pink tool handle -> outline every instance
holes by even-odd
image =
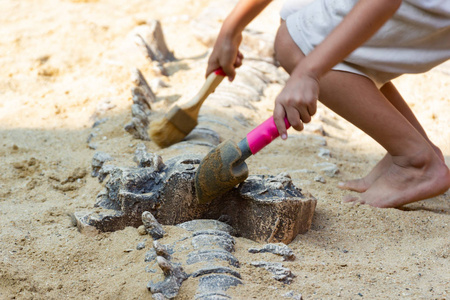
[[[217,75],[223,76],[226,76],[226,74],[223,70],[222,68],[219,68],[213,72]]]
[[[257,127],[247,134],[247,140],[251,153],[255,154],[263,148],[269,144],[276,138],[280,135],[279,134],[273,118],[272,116]],[[290,124],[286,117],[284,120],[285,121],[286,129],[290,128]]]

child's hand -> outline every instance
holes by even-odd
[[[242,39],[241,33],[234,37],[229,37],[228,34],[221,32],[218,37],[208,61],[208,65],[206,75],[207,76],[212,72],[216,70],[221,67],[227,75],[229,80],[233,82],[236,72],[234,70],[242,65],[243,55],[239,50],[239,46]]]
[[[301,74],[293,74],[287,82],[284,88],[275,100],[275,106],[273,115],[275,123],[282,139],[288,138],[284,119],[286,117],[293,128],[299,131],[303,130],[303,123],[308,123],[311,121],[311,117],[316,113],[318,96],[319,96],[319,82],[315,77],[310,74],[299,73]]]
[[[240,0],[224,21],[212,53],[209,59],[206,74],[207,76],[220,67],[221,67],[228,77],[231,82],[235,76],[235,69],[242,65],[243,56],[241,52],[239,52],[239,46],[242,40],[242,32],[245,28],[272,0]]]

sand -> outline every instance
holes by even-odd
[[[91,174],[91,161],[95,151],[105,151],[114,157],[116,165],[130,166],[136,145],[140,142],[124,131],[123,126],[130,121],[131,94],[130,69],[137,66],[148,79],[155,78],[155,73],[148,62],[128,39],[130,32],[149,18],[160,19],[168,46],[179,60],[169,66],[170,76],[161,78],[169,87],[156,90],[157,99],[152,108],[161,113],[176,100],[194,95],[203,82],[208,49],[191,34],[189,25],[211,1],[173,0],[26,1],[0,1],[0,145],[1,166],[0,183],[0,299],[152,299],[146,287],[152,275],[145,271],[144,250],[136,251],[136,244],[145,241],[150,248],[151,236],[141,236],[135,228],[89,236],[79,234],[67,214],[93,208],[96,194],[104,188]],[[262,245],[238,237],[235,254],[242,262],[241,272],[245,285],[231,292],[237,299],[281,299],[290,290],[306,299],[448,299],[450,292],[449,193],[397,209],[381,209],[363,205],[341,204],[341,198],[348,193],[335,187],[339,181],[364,176],[384,154],[384,150],[366,135],[321,105],[313,122],[323,127],[327,135],[289,131],[292,137],[286,141],[278,140],[247,161],[251,173],[276,175],[282,171],[290,173],[296,185],[316,197],[318,202],[311,229],[288,245],[295,252],[296,261],[282,263],[297,276],[291,285],[276,282],[266,270],[253,268],[249,262],[258,260],[281,261],[269,254],[249,254],[247,248]],[[443,151],[446,161],[450,163],[450,71],[448,64],[423,74],[398,78],[394,82],[405,97],[432,139]],[[236,111],[244,115],[251,127],[234,125],[234,132],[222,137],[240,140],[252,126],[270,116],[274,98],[282,86],[272,85],[254,113],[243,109],[206,107],[206,112],[217,115],[233,124],[232,117]],[[254,24],[269,34],[275,33],[280,1],[275,1]],[[182,153],[182,149],[163,150],[147,140],[147,149],[162,156],[164,160]],[[332,162],[341,170],[335,178],[323,175],[316,163]],[[188,280],[182,287],[178,299],[190,299],[195,288]],[[165,225],[168,236],[176,239],[179,229]],[[90,149],[86,141],[90,133],[96,134],[92,141],[98,149]],[[318,157],[320,148],[329,149],[331,157]],[[94,122],[100,120],[102,124],[92,129]],[[325,182],[314,181],[320,175]]]

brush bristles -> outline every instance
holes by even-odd
[[[159,146],[163,149],[183,140],[186,136],[186,134],[182,132],[178,129],[165,117],[155,120],[150,123],[150,128],[149,132],[151,140],[155,142]]]

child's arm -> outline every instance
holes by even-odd
[[[235,7],[225,20],[222,26],[219,34],[208,62],[206,76],[221,66],[231,82],[235,76],[235,68],[239,67],[242,63],[243,56],[239,51],[239,46],[242,39],[242,32],[245,28],[272,0],[241,0]]]
[[[347,56],[371,37],[397,10],[401,4],[402,0],[360,0],[350,12],[336,28],[325,38],[323,42],[319,45],[295,66],[285,87],[275,101],[274,118],[281,137],[287,138],[284,120],[285,115],[294,129],[301,130],[303,127],[302,122],[308,123],[316,111],[316,106],[319,93],[319,80],[324,75],[334,66],[343,60]]]

